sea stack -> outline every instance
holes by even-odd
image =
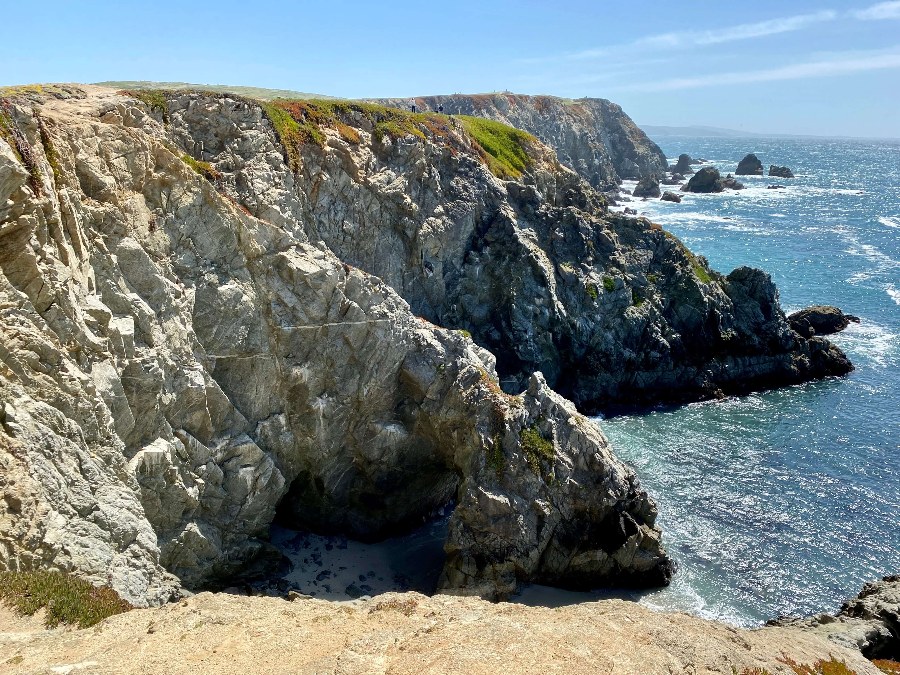
[[[762,163],[754,153],[750,153],[741,160],[735,172],[736,175],[751,175],[762,176],[764,172]]]

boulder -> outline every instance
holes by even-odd
[[[775,184],[767,186],[767,189],[774,190],[781,189],[785,189],[785,186],[777,184]]]
[[[834,334],[843,330],[852,322],[859,323],[860,319],[856,316],[845,314],[839,308],[832,306],[812,306],[789,315],[788,320],[792,329],[803,336]]]
[[[736,175],[755,175],[762,176],[764,172],[762,163],[754,153],[750,153],[741,160],[736,170]]]
[[[632,195],[636,197],[660,197],[660,192],[659,181],[655,173],[648,176],[643,178],[642,178],[634,189]]]
[[[785,166],[770,165],[768,172],[768,175],[771,176],[785,178],[794,178],[794,175],[791,169]]]
[[[670,191],[666,191],[661,195],[661,200],[673,202],[677,203],[681,203],[682,197],[675,193]]]
[[[682,153],[679,157],[675,165],[670,169],[674,173],[684,174],[693,173],[691,166],[694,163],[688,154]]]
[[[712,167],[705,167],[696,172],[686,185],[681,190],[685,192],[706,193],[711,193],[722,192],[725,188],[723,181],[718,170]]]
[[[728,174],[722,181],[723,188],[738,190],[744,189],[745,186],[734,178],[731,174]]]
[[[680,185],[684,181],[684,177],[677,174],[672,174],[671,177],[665,177],[659,182],[663,185]]]

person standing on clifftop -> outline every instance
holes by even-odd
[[[416,111],[416,104],[414,99],[410,99],[409,102],[410,111],[413,113],[417,112]]]
[[[438,111],[441,115],[444,111],[444,107],[442,103],[440,103],[438,107]]]

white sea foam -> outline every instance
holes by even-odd
[[[891,228],[900,229],[900,216],[891,216],[889,217],[879,217],[878,222],[887,227]]]
[[[866,317],[862,317],[860,324],[852,323],[843,331],[829,338],[851,354],[856,353],[860,354],[874,365],[880,367],[885,367],[895,364],[900,353],[900,336],[882,325],[873,322]],[[896,303],[900,304],[900,299],[895,298]],[[895,293],[900,294],[896,289]]]
[[[892,284],[888,284],[885,288],[885,290],[888,295],[896,304],[900,305],[900,291]]]

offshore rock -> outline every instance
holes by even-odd
[[[839,308],[831,306],[813,306],[794,313],[788,316],[791,328],[801,335],[828,335],[843,331],[851,322],[859,323],[860,319],[856,316],[844,314]]]
[[[677,203],[681,203],[682,197],[676,193],[670,191],[666,191],[661,195],[661,200],[666,201]]]
[[[731,189],[738,190],[744,189],[745,186],[734,178],[730,173],[722,180],[722,186],[727,189]]]
[[[470,257],[462,243],[513,227],[513,213],[536,214],[549,199],[556,209],[600,209],[604,201],[537,147],[531,184],[497,181],[456,131],[441,137],[373,139],[373,127],[356,118],[358,145],[328,127],[324,146],[305,146],[296,171],[260,104],[234,97],[178,94],[162,110],[104,88],[72,87],[56,95],[10,101],[11,119],[29,145],[30,168],[0,139],[0,397],[0,566],[11,569],[58,568],[110,586],[133,603],[158,605],[188,589],[220,586],[272,551],[265,538],[276,514],[296,526],[373,538],[401,530],[452,498],[460,504],[451,521],[443,588],[501,598],[525,580],[578,585],[665,583],[672,570],[654,523],[657,510],[630,470],[615,459],[601,433],[534,374],[523,396],[506,395],[496,383],[495,357],[460,332],[435,326],[420,315],[454,317],[450,307],[464,298],[447,283],[450,261]],[[183,159],[215,163],[215,186]]]
[[[485,94],[481,95],[428,96],[415,98],[418,109],[436,111],[442,105],[444,113],[486,117],[526,131],[534,135],[554,150],[560,162],[575,171],[595,188],[604,189],[615,186],[621,179],[639,179],[652,173],[663,176],[668,167],[664,153],[624,112],[620,106],[607,100],[588,98],[570,100],[549,96],[529,96],[513,94]],[[385,99],[380,103],[406,109],[407,99]]]
[[[682,187],[682,191],[700,193],[712,193],[724,191],[725,186],[718,169],[711,167],[705,167],[696,172],[684,187]]]
[[[743,158],[739,163],[735,172],[736,175],[763,175],[763,167],[762,163],[754,153],[750,153]]]
[[[683,175],[694,173],[691,165],[696,163],[687,153],[682,153],[678,158],[677,162],[670,169],[673,174],[679,174]]]
[[[786,178],[793,178],[795,177],[791,169],[785,166],[770,165],[768,172],[769,177],[770,176]]]
[[[660,182],[655,174],[650,174],[652,175],[642,178],[638,183],[631,194],[635,197],[654,198],[660,196]]]

